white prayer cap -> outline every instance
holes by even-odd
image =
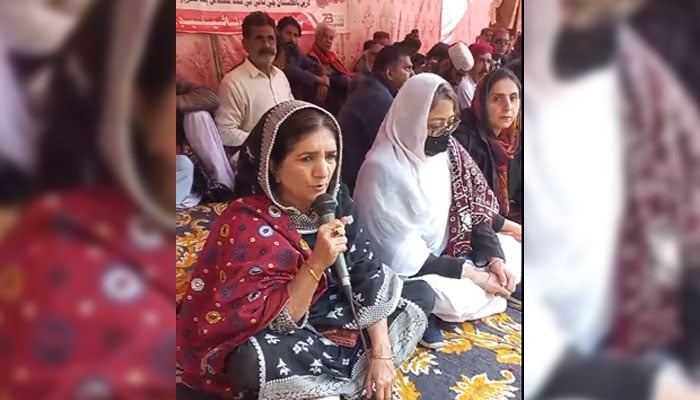
[[[474,60],[472,55],[468,47],[465,43],[461,42],[457,42],[449,47],[448,52],[451,62],[455,69],[462,71],[467,71],[471,70],[474,65]]]

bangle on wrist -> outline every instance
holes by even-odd
[[[316,282],[320,282],[321,278],[321,276],[317,275],[316,272],[314,272],[313,268],[307,265],[308,270],[310,274]]]
[[[394,356],[386,356],[374,355],[370,355],[370,359],[373,360],[389,360],[393,361],[394,360]]]

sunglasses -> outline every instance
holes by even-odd
[[[428,126],[428,132],[429,136],[434,137],[439,137],[445,135],[450,134],[455,131],[461,121],[459,119],[455,119],[454,121],[446,125],[432,126]]]
[[[494,44],[499,45],[504,45],[508,44],[509,41],[505,39],[496,39],[495,41],[494,39]]]

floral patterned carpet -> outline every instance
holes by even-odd
[[[521,387],[521,311],[518,305],[512,304],[506,312],[478,321],[443,326],[447,345],[439,350],[417,349],[412,356],[398,371],[398,377],[392,400],[517,400],[522,398]],[[209,233],[208,228],[225,209],[227,204],[217,203],[177,211],[177,258],[176,277],[178,302],[187,288],[192,270]]]

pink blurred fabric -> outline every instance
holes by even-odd
[[[419,29],[422,45],[421,52],[424,53],[442,38],[441,25],[443,8],[452,3],[447,0],[440,2],[425,0],[406,2],[399,2],[368,0],[356,0],[351,3],[350,14],[352,32],[338,35],[334,44],[334,50],[346,67],[351,67],[362,51],[362,43],[371,38],[373,33],[380,30],[390,32],[392,41],[400,41],[413,29]],[[246,56],[239,36],[177,33],[177,73],[185,79],[214,88],[218,88],[219,76],[229,71]],[[489,0],[470,0],[461,19],[454,29],[450,30],[449,41],[461,40],[471,44],[480,30],[488,25],[488,14]],[[300,45],[306,54],[313,43],[313,35],[302,35]],[[221,71],[217,71],[217,59]]]

